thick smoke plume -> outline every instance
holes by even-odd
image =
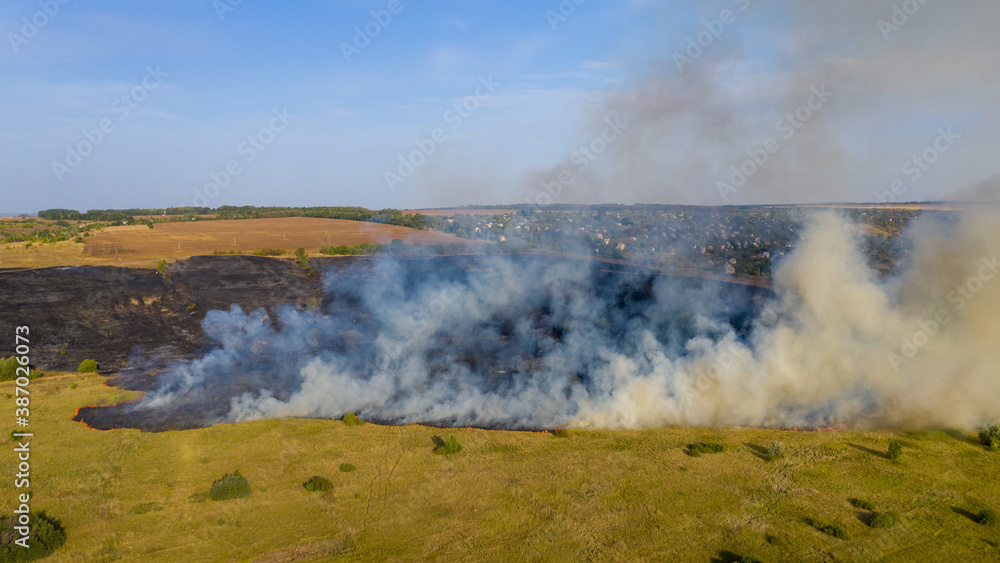
[[[856,231],[835,213],[815,216],[798,248],[777,268],[775,292],[643,273],[602,272],[600,263],[520,257],[480,257],[469,267],[420,267],[421,261],[382,260],[364,264],[363,282],[350,270],[330,270],[325,277],[327,297],[321,311],[284,310],[276,320],[262,312],[213,311],[205,318],[204,331],[219,347],[197,361],[171,368],[162,388],[136,407],[144,411],[194,407],[225,389],[232,389],[216,422],[282,417],[338,417],[350,412],[380,422],[516,428],[632,428],[668,425],[869,426],[921,426],[974,427],[1000,418],[1000,321],[1000,267],[997,262],[1000,228],[997,212],[967,212],[958,223],[921,219],[909,230],[915,245],[913,259],[900,275],[881,280],[870,270],[857,246]]]

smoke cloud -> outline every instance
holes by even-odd
[[[385,260],[354,263],[325,273],[327,297],[321,311],[284,310],[276,320],[262,312],[213,311],[205,318],[204,331],[219,347],[198,360],[169,369],[162,386],[137,406],[139,413],[196,406],[224,391],[216,422],[283,417],[339,417],[351,411],[376,422],[515,428],[634,428],[675,425],[975,427],[999,418],[1000,264],[1000,222],[995,211],[974,211],[954,221],[920,217],[907,233],[914,241],[914,258],[902,273],[883,280],[870,270],[859,250],[856,230],[834,213],[813,216],[803,242],[776,270],[774,293],[739,286],[630,271],[602,271],[602,263],[532,257],[479,257],[470,263]]]

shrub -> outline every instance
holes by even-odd
[[[345,463],[340,465],[340,468],[339,468],[341,472],[352,472],[356,470],[357,469],[355,465],[349,463]]]
[[[842,527],[838,525],[817,525],[815,529],[825,534],[842,540],[846,540],[850,539],[848,532]]]
[[[898,460],[902,455],[903,451],[903,447],[902,443],[897,440],[890,440],[889,443],[887,455],[887,458],[891,460]]]
[[[13,381],[20,375],[23,375],[23,371],[18,375],[17,369],[23,366],[18,362],[17,357],[13,356],[8,358],[0,359],[0,381]],[[29,368],[29,373],[28,378],[31,380],[41,377],[42,373],[37,370]]]
[[[165,259],[161,259],[157,264],[157,271],[162,274],[165,274],[167,270],[168,264],[166,260]]]
[[[283,249],[265,248],[263,249],[255,250],[252,254],[256,256],[279,256],[283,255],[287,253],[287,251]]]
[[[698,457],[703,454],[720,453],[726,449],[723,445],[716,443],[709,443],[699,442],[701,443],[689,444],[687,447],[686,454],[692,457]]]
[[[874,504],[866,500],[860,499],[851,499],[850,502],[854,507],[863,510],[873,511],[875,508]]]
[[[83,360],[78,368],[78,373],[96,373],[98,370],[98,366],[97,361],[90,359]]]
[[[568,430],[564,429],[560,429],[554,432],[554,436],[560,438],[569,438],[571,435]]]
[[[347,413],[349,414],[344,415],[342,420],[346,426],[358,426],[364,424],[364,422],[358,418],[355,414],[351,413]]]
[[[998,514],[993,508],[984,508],[978,513],[976,520],[979,524],[986,526],[994,527],[998,525]]]
[[[765,456],[766,461],[773,461],[778,459],[784,457],[786,448],[784,443],[779,441],[774,441],[769,447]]]
[[[435,453],[443,455],[454,454],[458,453],[462,451],[462,447],[459,443],[454,435],[449,435],[442,443],[435,448]]]
[[[70,385],[70,389],[74,389],[73,390],[77,389],[78,386],[76,382],[72,382]]]
[[[31,524],[27,549],[13,543],[21,535],[14,530],[16,523],[15,516],[0,517],[0,561],[29,561],[43,558],[48,556],[65,543],[66,537],[65,531],[58,521],[47,516],[45,512],[29,514]]]
[[[209,493],[209,498],[214,501],[228,500],[248,497],[251,493],[250,485],[247,479],[238,471],[228,474],[213,483]]]
[[[894,513],[889,512],[885,513],[875,514],[868,522],[869,526],[874,529],[883,529],[891,527],[898,521],[898,516]]]
[[[988,425],[983,428],[979,435],[979,439],[981,443],[992,451],[1000,450],[1000,424],[994,424],[992,425]]]
[[[332,490],[334,486],[332,481],[326,478],[319,476],[314,476],[307,481],[303,485],[305,489],[311,492],[320,492]]]

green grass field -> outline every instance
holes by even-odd
[[[750,554],[764,561],[1000,561],[1000,527],[980,526],[972,517],[983,507],[1000,508],[1000,453],[986,451],[971,433],[919,432],[865,432],[797,433],[741,428],[570,432],[562,434],[361,425],[325,420],[272,420],[156,434],[127,430],[100,432],[71,421],[77,407],[125,400],[132,395],[105,386],[99,375],[55,374],[31,382],[32,510],[44,510],[64,525],[68,541],[48,561],[147,561],[476,560],[584,561],[591,560],[731,561]],[[212,482],[237,469],[250,481],[253,493],[247,498],[216,502],[206,499]],[[13,511],[15,456],[9,449],[0,457],[2,514]],[[876,511],[898,513],[898,523],[883,530],[866,526],[870,512],[853,507],[852,498],[872,502]],[[437,440],[454,434],[464,449],[453,456],[434,454]],[[699,442],[723,444],[725,451],[692,457],[686,446]],[[786,456],[771,463],[762,459],[767,447],[777,439],[787,444]],[[316,474],[332,481],[331,491],[309,492],[302,484]],[[15,410],[11,383],[0,384],[0,399],[12,420]],[[897,462],[883,457],[891,437],[904,442],[904,453]],[[838,539],[817,530],[824,525],[841,526],[851,539]],[[341,471],[341,464],[354,464],[356,471]]]

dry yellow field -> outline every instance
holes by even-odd
[[[764,561],[1000,561],[1000,529],[973,521],[980,508],[1000,506],[1000,487],[996,478],[1000,453],[986,451],[969,433],[864,431],[797,433],[745,428],[694,429],[668,428],[639,431],[570,431],[565,438],[546,433],[376,425],[349,426],[334,420],[283,419],[219,425],[196,430],[148,433],[131,430],[96,431],[71,420],[78,406],[126,401],[137,394],[104,386],[105,377],[94,374],[50,374],[31,383],[31,466],[32,510],[44,510],[64,525],[68,541],[46,561],[412,561],[737,561],[750,554]],[[237,469],[247,477],[253,492],[248,498],[216,502],[204,498],[213,481]],[[864,524],[872,513],[852,506],[851,499],[869,500],[878,512],[896,512],[898,523],[877,530]],[[456,455],[435,455],[435,439],[454,434],[464,449]],[[724,452],[690,457],[684,446],[701,440],[723,444]],[[0,511],[12,513],[13,479],[0,480]],[[771,463],[760,454],[775,439],[787,443],[787,456]],[[302,484],[315,474],[332,480],[332,491],[309,493]],[[883,455],[890,437],[906,445],[902,458],[893,462]],[[13,415],[12,382],[0,383],[0,406]],[[823,524],[842,526],[850,537],[840,540],[816,529]],[[14,474],[14,455],[0,455],[0,472]],[[356,466],[356,471],[341,471],[345,462]]]
[[[26,248],[22,242],[0,246],[0,268],[35,268],[59,266],[102,265],[150,268],[163,258],[171,262],[199,255],[210,255],[217,251],[250,253],[261,248],[285,249],[290,253],[301,247],[313,254],[324,246],[356,245],[362,243],[389,243],[397,238],[408,244],[434,245],[451,243],[470,245],[483,244],[441,233],[424,231],[398,226],[346,220],[314,218],[275,218],[261,219],[159,223],[151,230],[145,225],[110,227],[90,237],[82,244],[69,241]]]

